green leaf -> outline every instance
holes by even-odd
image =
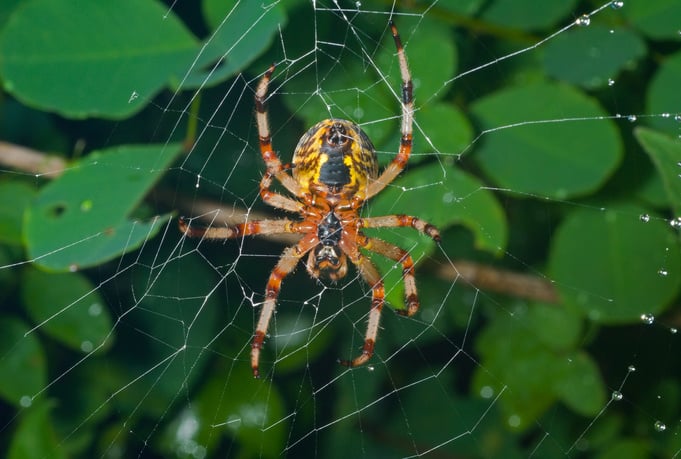
[[[340,118],[347,119],[359,124],[363,122],[388,119],[400,113],[398,101],[389,93],[389,89],[384,84],[376,85],[374,69],[350,63],[340,68],[334,68],[323,73],[321,84],[316,80],[320,77],[310,70],[302,73],[296,78],[286,82],[283,97],[284,102],[291,111],[303,119],[305,126],[312,126],[326,118]],[[382,143],[397,125],[383,122],[362,127],[376,145]],[[399,85],[394,89],[399,92]]]
[[[178,414],[168,425],[162,444],[167,456],[176,455],[178,451],[190,451],[191,445],[202,445],[208,452],[209,457],[215,456],[216,448],[225,437],[234,438],[239,444],[239,448],[244,457],[262,457],[269,458],[278,457],[285,446],[288,430],[285,420],[284,404],[276,386],[260,380],[254,380],[247,365],[240,365],[229,372],[228,382],[222,377],[212,377],[187,407]],[[188,432],[187,425],[194,427]]]
[[[279,3],[265,5],[261,2],[245,2],[233,0],[207,0],[202,3],[204,17],[213,31],[209,37],[190,73],[182,82],[182,89],[205,87],[221,82],[245,68],[268,48],[286,22],[285,11]]]
[[[614,30],[610,27],[595,25],[589,27],[576,28],[561,34],[546,44],[544,51],[544,64],[547,74],[561,80],[591,89],[606,86],[610,78],[615,78],[618,73],[634,66],[636,61],[646,55],[646,45],[640,37],[629,30],[622,28]]]
[[[484,171],[499,185],[519,194],[527,193],[564,199],[593,191],[603,184],[613,173],[622,158],[622,144],[617,128],[611,120],[598,118],[608,116],[594,100],[566,85],[549,83],[534,83],[499,91],[477,101],[471,110],[485,132],[481,140],[481,144],[474,154]]]
[[[29,408],[22,413],[17,429],[12,438],[7,457],[9,459],[19,459],[43,457],[48,457],[58,459],[69,457],[62,444],[58,443],[58,438],[55,431],[54,422],[50,415],[54,402],[42,400]]]
[[[511,426],[520,430],[530,427],[555,400],[560,400],[577,413],[591,416],[599,412],[605,402],[605,385],[592,358],[580,351],[549,349],[540,341],[547,330],[537,330],[537,326],[555,331],[560,325],[552,320],[541,323],[536,318],[528,323],[528,315],[533,311],[523,306],[512,310],[511,315],[499,314],[481,333],[476,343],[476,349],[482,357],[481,366],[474,376],[475,392],[487,386],[501,390],[500,383],[508,389],[500,401],[501,407]]]
[[[681,142],[668,136],[646,128],[636,128],[635,135],[639,142],[643,147],[645,152],[649,155],[659,174],[665,192],[676,217],[681,217],[681,181],[679,175],[681,172]]]
[[[456,168],[446,167],[438,163],[433,163],[415,169],[397,179],[369,202],[369,216],[397,214],[410,214],[427,221],[437,227],[441,231],[455,224],[462,224],[474,233],[476,248],[496,254],[500,253],[506,245],[508,237],[508,230],[504,212],[491,191],[487,190],[476,178]],[[391,229],[366,230],[367,235],[376,236],[408,250],[416,263],[434,250],[435,244],[429,237],[417,234],[413,229]],[[388,301],[399,308],[403,303],[403,286],[401,282],[401,266],[380,256],[372,257],[384,275]]]
[[[584,352],[576,352],[558,360],[560,366],[556,374],[555,390],[561,401],[574,411],[584,416],[594,416],[603,408],[606,402],[606,396],[604,383],[595,362]]]
[[[653,453],[651,443],[643,439],[631,438],[623,438],[608,445],[608,448],[600,454],[596,456],[596,459],[645,459],[650,458]]]
[[[0,182],[0,242],[16,245],[21,245],[23,241],[21,237],[22,233],[23,219],[24,212],[30,203],[36,193],[36,189],[32,186],[26,183],[17,181]]]
[[[116,1],[96,0],[84,2],[68,1],[35,0],[26,3],[12,15],[0,37],[0,72],[5,89],[24,103],[45,110],[55,111],[67,117],[80,118],[96,116],[118,119],[126,117],[140,110],[172,77],[176,79],[188,69],[198,50],[196,40],[176,17],[157,1],[120,0]]]
[[[0,378],[0,397],[17,406],[27,405],[29,401],[45,387],[47,375],[46,359],[41,345],[35,333],[30,333],[27,325],[18,319],[3,314],[0,318],[0,374],[13,376]]]
[[[645,1],[626,1],[621,11],[624,16],[637,28],[652,39],[665,40],[673,39],[677,40],[681,39],[679,32],[679,19],[681,16],[681,3],[676,0],[647,0]]]
[[[445,83],[455,77],[458,66],[458,53],[455,40],[450,29],[437,22],[426,17],[414,22],[416,28],[410,27],[410,22],[402,18],[395,24],[399,27],[399,31],[412,76],[415,105],[417,109],[423,105],[427,105],[446,96],[447,90]],[[385,43],[377,57],[379,68],[383,71],[388,71],[388,81],[399,97],[401,97],[400,87],[402,82],[396,52],[391,35],[387,34]]]
[[[672,135],[678,135],[681,121],[678,117],[681,113],[681,92],[678,91],[678,84],[681,79],[681,51],[664,58],[652,79],[647,89],[646,96],[647,113],[662,114],[667,114],[670,116],[657,116],[646,120],[647,123]]]
[[[647,213],[642,209],[628,207],[624,209],[611,208],[604,212],[587,209],[573,211],[560,226],[553,241],[549,261],[551,276],[565,304],[580,309],[592,320],[605,323],[624,323],[639,322],[642,314],[658,314],[667,309],[681,286],[681,255],[678,241],[668,224],[661,219],[651,218],[647,222],[639,217]]]
[[[410,159],[412,165],[433,156],[432,151],[443,156],[455,157],[469,146],[473,138],[473,129],[470,123],[463,113],[453,105],[437,102],[425,106],[416,113],[416,125],[414,133],[414,147]],[[394,157],[399,147],[399,135],[387,147],[389,154],[381,157],[386,164]]]
[[[129,220],[128,216],[181,151],[179,143],[166,145],[125,146],[94,152],[72,166],[61,176],[43,188],[26,214],[25,235],[29,257],[45,268],[57,271],[80,269],[98,264],[135,249],[159,230],[166,218],[155,218],[149,222]]]
[[[500,0],[502,1],[487,2],[486,7],[483,11],[482,17],[486,20],[506,27],[527,30],[545,29],[555,24],[562,18],[573,11],[577,2],[574,0],[545,0],[541,2],[537,2],[533,0]]]
[[[572,348],[577,345],[581,335],[582,328],[581,319],[578,314],[560,306],[543,304],[533,304],[528,312],[526,320],[528,325],[536,336],[542,343],[554,350],[559,351]]]
[[[78,273],[49,273],[35,269],[27,269],[24,273],[24,280],[22,284],[22,294],[26,309],[39,330],[73,349],[88,353],[92,351],[100,351],[106,349],[111,345],[112,323],[106,304],[98,291],[86,277]]]

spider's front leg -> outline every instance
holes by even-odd
[[[260,151],[267,168],[267,175],[276,177],[289,192],[296,196],[301,196],[300,185],[284,169],[280,159],[273,148],[267,113],[267,97],[268,87],[276,65],[272,64],[263,76],[258,85],[255,95],[255,103],[256,119],[259,137]],[[261,183],[261,190],[268,191],[270,182],[264,180]]]
[[[299,232],[301,228],[300,223],[286,219],[278,219],[256,220],[238,224],[232,226],[210,227],[204,227],[191,225],[192,219],[184,217],[179,217],[178,222],[179,230],[188,237],[194,238],[217,239],[231,239],[244,236],[289,233]]]

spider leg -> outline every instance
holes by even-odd
[[[392,215],[372,217],[362,218],[362,227],[367,228],[396,227],[411,227],[428,236],[437,242],[441,240],[439,232],[435,226],[421,219],[411,216],[399,214],[401,215]]]
[[[406,165],[409,159],[412,150],[413,112],[413,85],[406,57],[398,31],[394,23],[390,21],[390,27],[396,47],[402,81],[401,94],[402,113],[401,130],[401,140],[399,150],[396,156],[377,179],[369,184],[364,199],[368,199],[377,194],[396,178]]]
[[[272,180],[272,174],[268,171],[263,176],[260,183],[260,197],[265,203],[273,207],[278,208],[295,213],[303,213],[304,205],[300,202],[286,196],[273,192],[269,190]]]
[[[372,291],[372,298],[364,344],[360,355],[351,360],[339,360],[339,364],[349,367],[354,367],[362,365],[372,357],[378,332],[381,312],[383,307],[385,294],[383,282],[379,273],[370,260],[360,253],[355,244],[349,247],[343,247],[344,252],[348,255],[353,264],[357,267],[361,275],[371,287]]]
[[[255,95],[255,103],[256,119],[259,137],[259,141],[261,154],[266,165],[268,174],[277,178],[288,191],[297,196],[302,194],[298,183],[283,168],[281,161],[276,153],[273,149],[267,113],[267,93],[270,80],[276,66],[272,64],[262,77],[258,85]],[[264,188],[266,191],[269,186],[269,179]],[[261,189],[264,185],[261,181]]]
[[[377,238],[369,238],[364,248],[384,256],[402,265],[402,277],[405,288],[405,303],[406,309],[397,309],[396,312],[401,315],[410,317],[416,314],[419,308],[419,303],[414,272],[414,263],[410,254],[406,251],[394,245]]]
[[[315,234],[309,234],[293,246],[286,248],[279,259],[268,280],[265,292],[265,301],[262,307],[255,331],[251,347],[251,365],[254,377],[259,379],[259,356],[266,336],[270,321],[276,307],[276,302],[281,286],[282,280],[293,271],[300,259],[311,249],[320,242]]]
[[[256,220],[238,224],[232,226],[210,227],[199,227],[190,225],[191,219],[184,217],[179,217],[178,224],[180,231],[188,237],[195,238],[218,239],[230,239],[245,236],[305,232],[311,229],[312,225],[285,219],[278,219]]]

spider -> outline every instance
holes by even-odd
[[[265,291],[265,297],[251,345],[251,366],[254,377],[259,378],[259,359],[283,279],[294,270],[300,260],[307,254],[306,269],[316,279],[325,278],[335,282],[347,275],[349,259],[372,290],[372,299],[363,347],[360,355],[350,360],[338,360],[344,366],[355,367],[366,363],[373,355],[385,293],[382,279],[378,271],[360,249],[375,252],[401,264],[405,293],[405,309],[396,310],[400,315],[413,316],[419,308],[412,257],[407,251],[379,239],[365,236],[361,230],[365,228],[411,227],[440,242],[440,234],[434,226],[416,217],[405,215],[391,215],[361,218],[358,212],[366,201],[380,192],[398,176],[408,162],[412,147],[413,101],[412,82],[404,50],[396,27],[391,20],[389,24],[396,47],[402,81],[401,102],[401,141],[398,154],[379,176],[376,153],[371,141],[357,124],[343,119],[326,119],[311,127],[299,141],[293,155],[293,165],[284,165],[273,149],[267,115],[267,96],[269,83],[275,68],[274,64],[266,71],[259,83],[255,95],[255,109],[260,148],[267,169],[260,182],[260,198],[269,205],[298,215],[299,219],[270,219],[246,222],[232,226],[203,228],[190,225],[190,218],[179,217],[179,229],[185,236],[212,239],[231,239],[245,236],[284,233],[297,233],[303,235],[298,243],[285,249],[269,277]],[[289,197],[269,190],[274,178],[294,197]]]

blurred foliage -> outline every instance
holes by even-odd
[[[271,213],[257,198],[262,171],[251,97],[260,75],[273,61],[278,65],[271,85],[270,120],[276,147],[285,163],[304,129],[329,116],[360,122],[376,145],[381,165],[390,162],[399,146],[399,70],[386,19],[392,3],[375,0],[352,2],[341,13],[329,2],[260,2],[205,0],[201,2],[16,0],[0,4],[0,139],[59,156],[65,168],[57,174],[36,175],[3,165],[0,189],[0,455],[8,457],[276,457],[280,456],[363,457],[410,456],[432,451],[447,457],[513,458],[518,457],[670,457],[681,452],[678,348],[681,203],[681,91],[681,4],[676,0],[634,1],[408,1],[396,18],[413,75],[416,106],[415,149],[407,171],[366,206],[367,215],[410,213],[438,225],[444,238],[440,246],[408,229],[370,232],[409,250],[416,261],[422,308],[415,320],[400,318],[386,307],[375,357],[368,367],[346,370],[335,365],[335,358],[356,352],[364,334],[367,288],[350,275],[342,287],[312,283],[302,268],[286,280],[263,356],[263,380],[252,380],[247,356],[264,284],[282,245],[262,239],[213,243],[181,239],[174,215],[206,216],[204,200]],[[502,269],[521,271],[550,282],[558,298],[556,305],[480,290],[459,278],[441,278],[434,272],[463,258]],[[373,257],[384,274],[390,306],[402,308],[401,266]]]

